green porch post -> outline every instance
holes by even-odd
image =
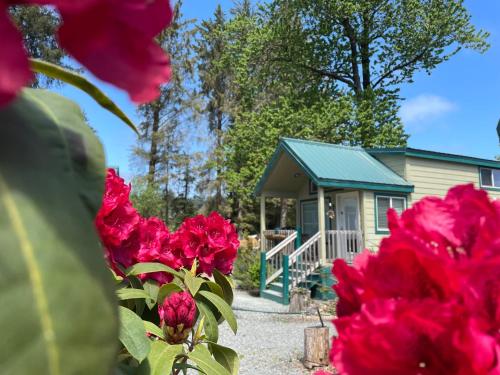
[[[264,251],[260,253],[260,291],[261,295],[262,293],[266,288],[267,271],[266,266],[266,251],[265,253]]]
[[[287,305],[288,303],[289,305],[289,256],[284,254],[283,259],[283,275],[282,273],[283,281],[283,304]]]
[[[297,236],[295,240],[295,249],[298,249],[302,244],[302,228],[300,227],[298,227],[296,228]]]

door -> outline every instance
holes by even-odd
[[[357,191],[350,193],[341,193],[337,194],[337,230],[359,231],[360,226],[359,199]]]
[[[362,245],[360,237],[357,233],[351,231],[360,231],[359,193],[357,192],[352,192],[350,193],[341,193],[337,194],[337,246],[337,256],[346,259],[351,259],[354,253],[358,251]]]
[[[318,200],[311,200],[309,201],[301,201],[301,222],[303,241],[304,242],[319,231],[318,218]],[[327,216],[325,219],[326,230],[331,229],[331,221]],[[331,199],[327,197],[325,200],[325,206],[326,210]],[[326,217],[326,211],[325,214]]]

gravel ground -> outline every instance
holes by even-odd
[[[234,349],[240,354],[240,375],[303,375],[312,373],[304,368],[300,361],[303,355],[303,334],[304,328],[319,325],[317,316],[289,315],[281,314],[288,311],[288,307],[268,300],[251,296],[245,292],[237,291],[233,305],[238,322],[238,332],[235,336],[225,322],[221,327],[219,343]],[[329,325],[331,333],[333,335],[333,328],[328,319],[325,323]]]

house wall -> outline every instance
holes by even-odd
[[[375,226],[375,193],[372,191],[361,191],[361,206],[362,228],[364,236],[365,243],[365,247],[372,250],[376,250],[377,249],[381,239],[388,234],[377,234]]]
[[[389,155],[372,155],[377,159],[383,163],[401,177],[406,178],[406,156],[401,154],[393,154]]]
[[[407,176],[407,180],[415,185],[415,191],[411,195],[411,204],[428,195],[444,197],[449,189],[457,184],[472,183],[479,188],[479,167],[471,165],[412,157],[408,157],[406,165]],[[487,193],[493,198],[500,198],[500,191],[490,191]]]
[[[475,187],[479,187],[479,168],[476,166],[458,163],[411,157],[401,157],[399,159],[391,155],[384,159],[376,157],[396,172],[398,170],[405,173],[404,177],[415,186],[414,192],[408,195],[408,207],[426,196],[435,196],[444,197],[449,189],[457,184],[474,183]],[[363,230],[365,238],[365,246],[373,250],[377,250],[380,240],[388,234],[377,234],[375,226],[375,207],[374,192],[370,191],[362,191],[362,216]],[[500,191],[487,190],[490,197],[500,199]],[[401,166],[401,160],[405,161],[404,169]]]

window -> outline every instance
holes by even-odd
[[[500,189],[500,169],[495,169],[481,168],[480,171],[480,177],[481,187],[498,188]]]
[[[311,180],[309,180],[309,193],[310,195],[315,194],[317,194],[318,190],[317,185]]]
[[[402,213],[406,207],[406,197],[394,196],[376,195],[375,209],[376,215],[376,232],[388,232],[388,227],[387,212],[389,208],[395,209],[398,214]]]

